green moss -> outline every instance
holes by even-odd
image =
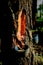
[[[0,65],[2,65],[2,62],[0,62]]]

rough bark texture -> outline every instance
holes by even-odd
[[[33,57],[34,59],[33,54],[31,50],[32,43],[31,44],[30,40],[33,41],[31,40],[32,38],[32,33],[31,35],[32,31],[31,33],[32,20],[32,0],[19,0],[19,9],[20,11],[23,7],[26,11],[27,20],[26,23],[27,23],[26,28],[26,35],[25,44],[29,46],[28,47],[25,51],[25,52],[22,53],[24,54],[19,53],[23,56],[21,56],[17,58],[16,59],[17,65],[33,65]],[[13,11],[11,10],[13,9],[10,9],[12,13],[13,20],[15,20],[16,17]],[[17,55],[18,55],[18,54],[17,53]]]

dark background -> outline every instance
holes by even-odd
[[[11,34],[12,34],[13,23],[12,23],[12,16],[10,16],[11,15],[11,11],[9,10],[8,3],[9,0],[1,0],[0,5],[1,7],[0,7],[1,9],[0,9],[0,13],[1,15],[0,16],[2,17],[0,18],[1,20],[0,20],[0,30],[2,31],[0,32],[0,38],[1,38],[1,53],[0,53],[0,61],[2,61],[2,63],[3,65],[8,65],[9,63],[12,63],[12,59],[14,63],[14,60],[13,59],[15,59],[15,55],[14,54],[16,53],[11,49],[11,45],[12,45],[12,37],[11,37]],[[14,10],[14,13],[16,13],[18,9],[18,2],[11,6],[15,8],[12,8]],[[8,62],[10,62],[8,63]],[[11,61],[10,60],[11,60]],[[13,64],[12,64],[13,65]]]

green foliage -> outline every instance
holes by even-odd
[[[40,18],[40,17],[35,20],[40,23],[41,22],[43,22],[43,18]]]
[[[43,4],[40,4],[38,10],[43,10]]]
[[[37,10],[37,15],[38,15],[38,10],[39,12],[40,10],[39,15],[41,15],[36,17],[38,18],[36,20],[38,23],[43,22],[43,4],[40,4],[38,9]]]

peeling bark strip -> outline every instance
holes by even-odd
[[[29,25],[30,28],[32,24],[32,0],[19,0],[19,9],[20,11],[23,7],[26,11],[26,13],[28,21],[26,22],[30,23],[26,25]]]
[[[21,10],[18,17],[18,32],[22,35],[26,34],[25,33],[26,27],[26,20],[25,9],[23,13],[22,11],[23,10]]]

